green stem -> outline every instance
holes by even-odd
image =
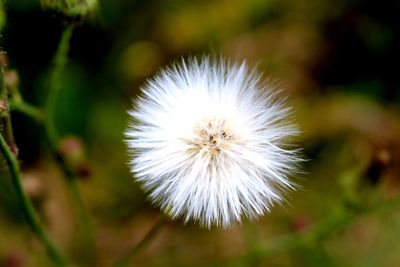
[[[7,89],[5,85],[4,78],[3,62],[4,61],[0,60],[0,114],[0,123],[4,138],[9,147],[14,155],[18,155],[18,149],[15,142],[12,128],[11,119],[9,111],[8,93]],[[6,53],[0,49],[0,57],[6,57]]]
[[[38,215],[35,210],[31,201],[23,189],[19,166],[17,160],[17,148],[15,144],[12,129],[10,114],[10,110],[7,89],[4,82],[3,62],[0,62],[0,104],[2,128],[0,132],[0,150],[4,157],[8,166],[9,171],[13,186],[14,187],[18,198],[24,210],[27,219],[32,229],[38,236],[43,243],[49,256],[56,265],[62,267],[68,266],[67,261],[51,240],[42,224]],[[0,30],[2,29],[4,22],[3,20],[5,15],[3,8],[3,2],[0,0]],[[4,53],[2,50],[0,53]]]
[[[123,267],[128,265],[133,257],[137,254],[144,248],[155,238],[167,221],[164,217],[160,217],[157,221],[142,239],[124,256],[116,262],[113,266],[114,267]]]
[[[52,151],[57,151],[57,146],[59,137],[57,131],[54,121],[55,120],[57,97],[60,90],[61,77],[67,61],[67,56],[69,48],[69,44],[72,34],[73,30],[73,26],[71,25],[64,29],[62,34],[61,39],[54,58],[54,66],[50,78],[50,82],[48,95],[45,109],[46,113],[46,119],[45,121],[47,134]]]
[[[32,105],[21,100],[14,99],[10,99],[10,102],[9,102],[11,110],[16,111],[29,117],[40,123],[44,122],[44,115],[42,111],[38,108]]]
[[[29,223],[31,227],[41,240],[45,246],[50,257],[57,266],[68,266],[67,262],[63,255],[59,252],[55,245],[51,241],[38,216],[34,208],[32,203],[26,194],[23,188],[20,175],[19,167],[16,159],[14,155],[9,148],[5,140],[0,133],[0,149],[7,163],[14,188],[15,188],[17,195],[24,209]]]
[[[24,191],[21,180],[19,167],[16,156],[16,145],[15,145],[12,131],[7,91],[4,80],[3,66],[0,66],[0,100],[3,108],[1,113],[2,125],[3,127],[0,133],[0,149],[7,163],[14,188],[21,203],[29,223],[32,229],[42,241],[45,246],[50,257],[57,266],[67,266],[67,261],[51,241],[45,229],[42,225],[38,215],[36,213],[32,203]]]
[[[68,187],[74,207],[79,219],[79,223],[84,236],[84,239],[82,244],[86,251],[82,255],[82,260],[86,262],[87,264],[92,265],[94,264],[95,251],[94,234],[92,228],[91,218],[90,218],[88,213],[85,207],[79,191],[76,177],[71,179],[67,179],[67,183]]]
[[[55,118],[58,94],[60,90],[62,74],[66,64],[69,47],[69,43],[73,32],[74,26],[70,25],[65,28],[62,34],[60,42],[55,55],[53,71],[51,72],[48,96],[45,108],[45,128],[50,149],[53,156],[63,172],[65,176],[71,198],[73,203],[72,203],[77,214],[81,230],[85,237],[85,243],[87,247],[87,253],[88,257],[92,257],[94,252],[94,242],[93,240],[94,236],[90,221],[90,219],[77,185],[75,173],[69,167],[61,156],[58,151],[59,137],[55,123]]]

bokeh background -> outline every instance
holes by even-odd
[[[128,118],[127,113],[143,82],[161,67],[183,57],[206,54],[222,55],[235,61],[245,60],[284,90],[289,105],[293,106],[293,118],[303,133],[293,142],[303,148],[304,161],[301,173],[292,178],[300,185],[297,191],[288,193],[287,202],[273,208],[272,213],[254,222],[246,221],[227,230],[200,228],[194,224],[183,225],[181,221],[169,222],[146,248],[133,258],[130,266],[277,266],[329,266],[400,267],[400,91],[400,46],[399,1],[349,0],[330,1],[312,0],[207,0],[203,1],[161,0],[150,1],[126,0],[102,0],[98,12],[77,27],[72,38],[67,66],[62,75],[61,90],[57,104],[57,127],[62,135],[79,137],[86,151],[87,173],[78,182],[84,201],[90,212],[96,239],[95,266],[107,266],[130,250],[153,225],[160,213],[158,209],[152,206],[129,172],[123,134]],[[81,244],[79,229],[61,173],[50,156],[40,127],[31,119],[15,111],[12,116],[15,135],[25,186],[55,240],[80,267],[86,252]],[[67,19],[58,12],[43,10],[38,0],[6,0],[5,7],[7,22],[0,41],[9,58],[9,69],[17,69],[21,93],[26,101],[40,107],[44,104],[52,59]],[[52,266],[41,244],[28,227],[14,193],[3,161],[1,161],[0,182],[0,266]]]

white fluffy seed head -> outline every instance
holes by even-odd
[[[273,88],[260,83],[260,75],[253,70],[249,70],[245,63],[238,65],[222,60],[215,60],[205,57],[199,60],[194,58],[171,66],[162,70],[142,88],[143,96],[135,101],[133,109],[129,111],[132,121],[125,133],[130,156],[131,171],[149,194],[151,200],[160,206],[162,210],[174,218],[182,217],[184,221],[195,220],[205,227],[218,226],[227,227],[234,222],[240,222],[243,217],[255,218],[270,210],[273,204],[282,201],[282,191],[293,187],[293,183],[286,177],[293,172],[299,159],[295,150],[289,150],[284,147],[284,140],[297,133],[295,127],[285,122],[289,109],[276,99]]]

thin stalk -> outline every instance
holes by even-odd
[[[77,185],[75,173],[70,168],[58,152],[59,136],[55,123],[55,118],[58,94],[60,90],[62,73],[66,64],[70,41],[74,27],[73,25],[69,25],[64,30],[62,34],[61,39],[54,58],[54,66],[50,78],[50,80],[48,96],[45,108],[45,128],[50,149],[53,156],[63,172],[65,176],[71,198],[72,198],[72,203],[77,214],[82,233],[84,234],[87,251],[87,254],[90,258],[94,252],[94,242],[93,240],[94,236],[90,221],[90,219]]]
[[[1,56],[0,65],[0,119],[2,131],[6,142],[14,155],[18,155],[18,149],[15,142],[12,127],[10,115],[9,111],[8,92],[4,80],[4,72],[3,68],[5,63],[2,61],[6,60],[6,53],[0,50],[0,58]]]
[[[16,155],[18,154],[18,149],[16,145],[14,137],[13,132],[11,121],[9,114],[10,113],[4,114],[6,115],[1,116],[1,120],[2,128],[5,140],[13,154]]]
[[[160,231],[162,227],[166,224],[167,220],[165,218],[161,217],[157,220],[157,221],[142,239],[124,256],[116,262],[113,266],[114,267],[121,267],[128,266],[128,265],[134,256],[136,255],[152,241],[157,235]]]
[[[29,117],[40,123],[44,122],[44,115],[42,111],[38,108],[32,105],[21,100],[18,100],[10,99],[9,104],[10,104],[10,108],[12,111],[16,111]]]
[[[69,44],[72,34],[73,30],[73,26],[71,25],[64,29],[54,59],[54,66],[50,78],[50,82],[48,95],[45,109],[46,115],[45,122],[47,135],[49,142],[52,151],[57,151],[57,147],[59,136],[54,122],[55,120],[57,97],[60,90],[61,77],[67,61],[67,57],[69,49]]]
[[[43,243],[46,248],[48,254],[52,260],[56,265],[61,267],[68,266],[67,261],[61,253],[50,239],[37,214],[30,199],[28,197],[23,188],[21,180],[19,167],[16,158],[9,148],[5,140],[0,133],[0,149],[7,163],[12,181],[14,187],[16,191],[18,197],[24,209],[27,218],[30,225],[32,229],[38,236]]]
[[[91,219],[85,207],[79,191],[76,178],[71,179],[67,179],[67,183],[69,191],[70,192],[72,201],[79,219],[80,226],[84,236],[83,245],[85,249],[85,253],[83,253],[83,261],[93,266],[94,262],[95,251],[94,234],[92,228]]]
[[[32,203],[23,188],[21,179],[19,166],[17,160],[17,147],[14,140],[10,115],[10,109],[8,97],[8,92],[4,80],[4,72],[3,68],[6,64],[0,59],[0,115],[1,119],[0,140],[0,150],[7,164],[14,189],[15,189],[18,198],[24,210],[28,222],[32,229],[43,243],[49,256],[56,266],[63,267],[68,266],[66,259],[51,240],[40,220],[39,216],[36,212]],[[4,24],[4,18],[3,1],[0,1],[0,31]],[[4,59],[5,55],[4,51],[0,51],[2,59]]]

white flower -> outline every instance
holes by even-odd
[[[271,87],[260,83],[260,75],[253,70],[249,70],[245,63],[237,65],[204,57],[200,60],[192,59],[162,70],[142,88],[143,95],[134,104],[134,108],[129,112],[133,120],[126,132],[127,144],[130,152],[132,171],[148,193],[152,201],[160,206],[162,210],[174,218],[181,217],[186,221],[194,220],[207,227],[214,225],[225,227],[236,221],[240,222],[243,216],[255,218],[270,210],[274,203],[282,201],[282,190],[294,187],[292,182],[286,176],[294,171],[294,167],[299,160],[295,150],[288,150],[282,146],[285,139],[296,133],[296,129],[284,121],[290,110],[277,101]]]

